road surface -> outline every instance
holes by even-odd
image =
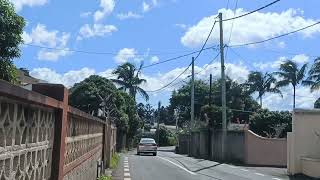
[[[175,154],[168,149],[162,149],[158,152],[158,156],[147,155],[139,156],[134,152],[124,154],[121,160],[123,177],[118,179],[131,180],[288,180],[290,179],[286,174],[286,169],[282,168],[265,168],[249,167],[237,166],[226,164],[221,164],[216,162],[198,159]],[[301,178],[290,178],[296,180],[301,179],[305,180],[309,178]]]

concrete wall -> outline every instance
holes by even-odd
[[[227,161],[232,162],[243,163],[244,161],[245,156],[244,151],[244,135],[243,131],[229,131],[227,132],[226,145],[226,157]],[[215,130],[217,131],[213,131],[211,138],[211,159],[216,160],[222,160],[221,144],[222,132],[221,130]]]
[[[189,135],[185,134],[180,134],[178,138],[178,153],[181,154],[188,154],[189,140]]]
[[[279,166],[286,166],[287,162],[287,141],[285,138],[281,139],[277,139],[265,138],[258,135],[249,130],[245,132],[246,158],[246,164],[257,165]]]
[[[320,138],[315,134],[320,134],[320,110],[309,110],[295,109],[293,113],[292,133],[288,133],[288,173],[293,175],[294,174],[302,173],[302,166],[301,159],[304,157],[320,159]],[[316,169],[320,170],[320,163]]]
[[[97,161],[106,161],[108,153],[105,148],[108,148],[110,153],[114,152],[116,137],[115,133],[116,129],[109,121],[94,117],[84,112],[74,108],[68,105],[68,91],[63,85],[49,84],[36,84],[32,86],[32,91],[24,89],[4,81],[0,81],[0,160],[1,178],[5,180],[18,179],[26,179],[30,178],[60,180],[64,179],[73,180],[95,180],[97,173]],[[22,161],[27,160],[27,167]]]

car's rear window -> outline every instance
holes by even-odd
[[[140,143],[148,144],[148,143],[152,144],[150,143],[155,143],[155,140],[151,139],[141,139]]]

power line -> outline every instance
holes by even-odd
[[[298,33],[296,32],[302,31],[306,29],[310,28],[319,24],[320,24],[320,20],[319,22],[317,22],[313,24],[307,26],[293,31],[277,36],[263,40],[254,42],[247,43],[241,44],[229,45],[229,47],[238,47],[252,45],[258,44],[273,40],[279,38],[290,35],[291,34]]]
[[[223,21],[228,21],[240,18],[254,13],[266,8],[280,1],[281,0],[277,0],[275,1],[274,1],[264,6],[249,12],[235,17],[222,20]]]
[[[214,28],[217,21],[214,21],[213,26],[212,26],[210,31],[201,49],[198,53],[194,60],[196,61],[197,59],[200,55],[204,49],[212,33]]]
[[[202,47],[195,58],[193,60],[188,66],[186,69],[170,82],[164,86],[156,90],[148,91],[145,92],[155,92],[160,91],[164,89],[169,86],[181,76],[182,76],[197,59],[199,57],[203,50],[208,49],[206,48],[205,47],[212,33],[214,28],[217,21],[214,21],[214,22],[206,39]],[[163,61],[160,63],[168,62],[170,60],[166,60],[168,61]],[[213,47],[209,47],[210,50]],[[174,58],[170,59],[171,60],[176,58]],[[160,62],[158,63],[156,64],[159,64]],[[147,66],[150,67],[150,66],[151,65]],[[180,56],[179,58],[181,58]],[[146,68],[145,66],[144,68]]]
[[[195,75],[199,74],[209,67],[209,65],[210,65],[219,57],[220,53],[219,51],[216,56],[207,64],[206,65],[202,70],[194,74],[197,74]]]
[[[32,47],[41,48],[51,50],[63,51],[79,53],[89,54],[102,55],[116,55],[119,53],[112,52],[108,52],[90,51],[74,49],[64,48],[59,48],[44,46],[28,43],[22,43],[25,45]],[[146,54],[151,55],[158,55],[175,54],[180,53],[180,52],[161,52],[157,53],[151,53],[137,54],[135,55],[142,56],[146,56]],[[182,52],[191,52],[189,51],[181,51],[182,54]],[[125,53],[124,55],[126,55]]]
[[[164,89],[169,86],[181,76],[187,71],[192,64],[193,63],[190,63],[187,68],[183,69],[185,70],[183,71],[175,78],[170,82],[162,87],[158,89],[154,90],[146,91],[147,92],[155,92],[160,91]]]
[[[177,59],[179,59],[185,57],[201,52],[205,50],[214,49],[218,46],[217,45],[213,45],[215,46],[212,46],[205,48],[202,49],[197,51],[193,51],[193,52],[182,55],[172,58],[165,60],[159,62],[144,66],[141,68],[143,69],[151,67],[157,65],[168,62],[173,61]]]

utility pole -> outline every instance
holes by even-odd
[[[160,113],[161,103],[159,100],[158,105],[158,111],[157,126],[157,132],[156,130],[157,134],[157,143],[159,146],[160,142],[159,144],[159,138],[160,130],[159,132],[160,128],[159,130],[160,124]]]
[[[220,33],[220,48],[221,66],[221,82],[222,90],[221,88],[222,94],[222,134],[222,144],[221,148],[222,154],[222,159],[225,160],[225,151],[226,143],[227,129],[227,125],[226,106],[226,84],[225,73],[224,56],[224,52],[223,33],[223,28],[222,13],[219,13],[219,17]]]
[[[212,74],[210,74],[210,78],[209,81],[210,85],[209,94],[209,106],[211,106],[212,100]]]
[[[191,128],[195,125],[194,118],[194,57],[192,57],[192,72],[191,87]]]
[[[194,121],[194,57],[192,57],[192,73],[191,77],[192,75],[191,82],[191,114],[190,112],[191,118],[189,128],[189,136],[188,151],[188,155],[191,156],[191,135],[192,135],[191,131],[195,122]]]

